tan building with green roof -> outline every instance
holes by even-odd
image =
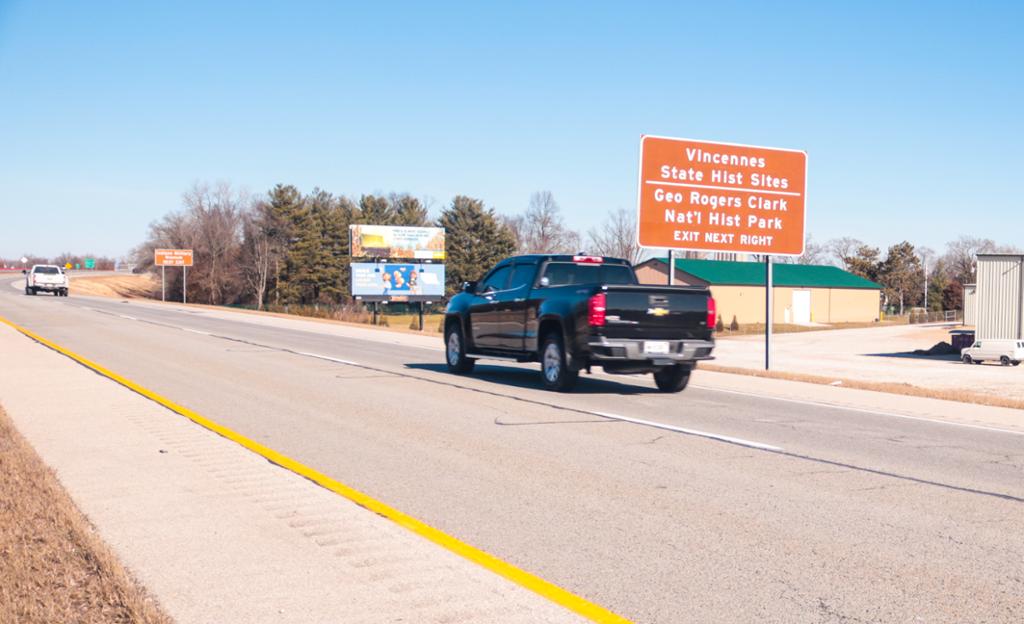
[[[773,266],[774,322],[792,324],[870,322],[879,320],[881,285],[833,266],[786,264],[777,264]],[[675,259],[675,283],[679,285],[698,285],[710,287],[720,316],[726,325],[735,317],[739,324],[765,323],[765,267],[763,263],[686,259]],[[654,258],[635,266],[641,283],[667,284],[667,262],[665,258]]]

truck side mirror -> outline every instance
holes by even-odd
[[[541,278],[539,283],[541,287],[547,287],[550,285],[550,281],[549,277],[545,276]]]
[[[21,270],[22,274],[27,274],[27,270],[25,269]]]
[[[477,282],[473,281],[465,281],[462,285],[462,291],[471,294],[475,292]]]

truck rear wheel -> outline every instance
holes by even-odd
[[[562,339],[558,332],[550,332],[544,338],[541,361],[542,380],[546,389],[562,392],[570,391],[578,379],[579,372],[571,369],[568,364]]]
[[[660,370],[656,371],[653,375],[657,386],[660,391],[670,393],[676,393],[681,391],[686,388],[691,374],[691,370],[681,365],[666,366]]]
[[[449,372],[457,374],[465,374],[471,372],[475,365],[475,360],[466,357],[466,346],[462,330],[458,321],[447,324],[445,338],[446,352],[446,361]]]

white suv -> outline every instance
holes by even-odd
[[[25,295],[36,295],[39,291],[49,292],[57,296],[67,296],[69,285],[68,277],[60,266],[53,265],[34,265],[30,270],[22,272],[26,274]]]
[[[983,339],[977,341],[971,346],[961,350],[962,360],[965,364],[980,364],[984,361],[999,361],[1001,365],[1006,366],[1012,365],[1017,366],[1024,360],[1024,341],[1018,340],[994,339]]]

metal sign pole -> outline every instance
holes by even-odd
[[[187,303],[187,265],[183,267],[183,304]]]
[[[765,255],[766,284],[766,319],[765,342],[765,370],[771,370],[772,350],[773,303],[773,269],[770,255]]]
[[[421,301],[419,304],[419,330],[422,332],[424,328],[424,308],[425,304]]]
[[[165,302],[166,300],[166,266],[161,266],[162,272],[162,301]]]
[[[674,250],[669,248],[667,257],[668,265],[668,279],[667,284],[671,286],[674,284]]]

